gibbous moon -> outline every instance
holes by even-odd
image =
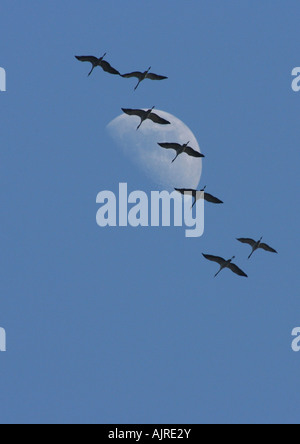
[[[141,120],[137,117],[123,114],[111,121],[107,126],[108,133],[129,159],[137,166],[157,185],[167,190],[172,190],[175,188],[192,188],[196,189],[200,181],[202,170],[202,159],[191,157],[184,153],[179,156],[173,164],[172,161],[176,155],[176,151],[161,148],[157,143],[172,142],[183,144],[189,142],[192,148],[200,152],[200,148],[194,135],[190,129],[180,120],[174,116],[166,112],[154,109],[154,112],[163,118],[171,122],[171,125],[160,125],[148,120],[144,121],[138,132],[136,129]]]

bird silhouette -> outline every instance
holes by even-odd
[[[158,124],[165,125],[170,124],[170,122],[162,118],[155,113],[153,112],[154,106],[152,108],[146,111],[145,110],[137,109],[128,109],[122,108],[122,111],[126,114],[132,116],[136,116],[140,117],[141,121],[137,128],[137,130],[138,130],[144,121],[148,119],[152,120],[153,122]]]
[[[151,67],[149,67],[147,71],[143,72],[141,72],[137,71],[121,75],[124,78],[132,78],[134,77],[140,79],[135,87],[134,90],[136,90],[142,81],[146,79],[155,80],[164,80],[168,78],[168,77],[155,74],[150,72]]]
[[[175,158],[173,159],[172,163],[177,159],[179,155],[185,153],[190,156],[198,158],[204,158],[205,156],[192,148],[188,146],[190,142],[186,142],[188,143],[182,145],[177,143],[158,143],[158,145],[165,149],[171,149],[175,150],[177,154]]]
[[[91,75],[94,69],[98,66],[99,66],[106,72],[116,75],[120,75],[119,71],[118,71],[111,66],[108,62],[104,60],[105,55],[106,57],[106,52],[102,57],[98,58],[93,56],[75,56],[76,59],[82,62],[89,62],[92,64],[92,68],[88,75],[89,76]]]
[[[223,201],[210,194],[205,192],[206,188],[206,185],[202,190],[198,191],[199,190],[189,189],[181,189],[175,188],[175,190],[183,195],[190,195],[193,197],[194,201],[192,208],[193,208],[198,200],[202,198],[208,202],[216,204],[223,204]]]
[[[231,270],[231,271],[239,276],[246,277],[248,277],[238,266],[231,262],[235,259],[235,256],[228,260],[226,260],[221,257],[211,255],[203,254],[204,258],[210,261],[216,262],[220,265],[220,269],[215,275],[216,278],[218,275],[222,270],[227,268]]]
[[[266,251],[278,254],[279,253],[268,245],[262,242],[263,237],[261,237],[260,240],[256,241],[252,239],[248,238],[238,238],[237,240],[242,243],[247,244],[248,244],[252,247],[252,251],[248,258],[249,259],[250,259],[254,252],[259,249],[262,249]]]

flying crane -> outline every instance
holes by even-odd
[[[99,66],[106,72],[116,75],[120,75],[119,71],[118,71],[111,66],[108,62],[104,60],[105,55],[106,57],[106,52],[102,57],[98,58],[93,56],[75,56],[76,59],[82,62],[89,62],[92,64],[92,68],[88,75],[89,76],[91,75],[94,69],[98,66]]]
[[[137,128],[137,130],[138,130],[144,121],[148,119],[152,120],[155,123],[163,125],[170,124],[172,124],[170,122],[162,118],[155,113],[153,112],[154,106],[152,108],[146,111],[145,110],[137,109],[128,109],[122,108],[122,111],[126,114],[132,116],[136,116],[140,117],[141,121]]]
[[[216,262],[220,265],[220,269],[219,270],[215,275],[216,278],[218,275],[222,270],[227,268],[231,270],[231,271],[239,276],[246,277],[248,277],[239,267],[232,262],[235,258],[235,256],[228,260],[226,260],[220,257],[211,255],[203,254],[204,258],[210,261]]]
[[[199,199],[203,198],[208,202],[216,204],[223,204],[223,201],[222,201],[216,197],[210,194],[205,192],[206,188],[206,185],[202,190],[198,191],[199,190],[189,189],[181,189],[175,188],[175,190],[183,195],[190,195],[193,197],[194,201],[192,208],[194,207],[196,203]]]
[[[143,72],[136,71],[131,73],[120,75],[124,78],[130,78],[134,77],[138,78],[138,82],[134,90],[136,90],[142,81],[146,79],[155,80],[164,80],[168,78],[169,77],[159,75],[152,73],[150,73],[151,67],[149,67],[147,71]]]
[[[248,244],[252,247],[252,251],[248,258],[249,259],[250,259],[254,252],[259,249],[262,249],[266,251],[278,254],[278,252],[274,249],[272,248],[268,245],[262,242],[263,237],[261,237],[260,240],[256,241],[252,239],[248,238],[238,238],[237,240],[242,243],[247,244]]]
[[[192,148],[188,146],[190,142],[185,143],[187,144],[169,143],[158,143],[158,145],[165,149],[171,149],[175,150],[177,154],[175,158],[173,159],[172,163],[177,159],[179,155],[185,153],[190,156],[198,158],[204,158],[205,156]]]

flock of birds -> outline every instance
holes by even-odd
[[[81,62],[91,62],[92,68],[88,75],[89,77],[96,67],[100,67],[106,72],[126,78],[137,78],[138,82],[134,89],[135,90],[138,88],[141,82],[147,79],[154,80],[166,80],[168,77],[151,73],[151,66],[145,72],[136,71],[126,74],[122,74],[108,63],[104,58],[106,54],[99,58],[92,56],[74,56]],[[155,107],[154,106],[150,109],[146,110],[122,108],[122,111],[129,116],[135,116],[139,117],[141,121],[137,128],[138,131],[144,121],[148,119],[157,124],[169,126],[170,122],[160,116],[153,111]],[[172,164],[182,154],[197,158],[204,158],[205,156],[189,146],[190,141],[185,144],[181,144],[173,142],[166,143],[157,143],[162,149],[172,149],[176,151],[176,157],[172,160]],[[204,258],[218,264],[220,268],[215,277],[224,269],[228,269],[239,276],[248,277],[246,273],[233,263],[235,256],[227,260],[218,256],[203,254]],[[216,204],[224,204],[221,200],[206,192],[206,187],[201,190],[175,188],[175,190],[184,196],[189,195],[193,197],[194,201],[192,209],[199,198],[203,198],[208,202]],[[278,252],[265,243],[263,243],[261,238],[257,241],[250,238],[237,238],[239,242],[250,245],[252,249],[251,253],[248,258],[249,260],[254,252],[260,249],[273,253]]]

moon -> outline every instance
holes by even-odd
[[[196,138],[190,129],[179,119],[171,114],[161,110],[154,110],[154,112],[171,123],[170,125],[160,125],[148,120],[144,121],[139,130],[135,130],[140,121],[139,117],[122,114],[110,122],[106,127],[109,134],[116,144],[122,149],[123,153],[157,185],[167,190],[174,190],[174,188],[191,188],[196,189],[200,181],[202,170],[202,158],[193,158],[184,153],[179,156],[173,164],[172,161],[176,155],[175,150],[169,150],[161,148],[157,143],[174,142],[182,144],[189,142],[192,148],[197,151],[201,152]]]

